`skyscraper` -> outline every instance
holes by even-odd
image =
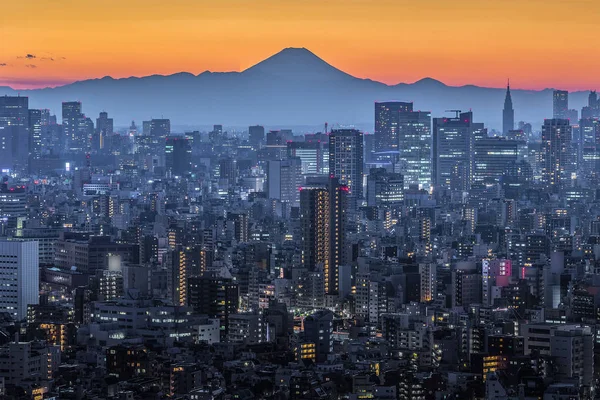
[[[302,265],[310,272],[323,268],[325,293],[336,294],[339,289],[339,268],[343,261],[343,245],[345,226],[345,196],[349,187],[339,184],[337,179],[330,177],[328,186],[318,185],[303,187],[300,192],[300,205],[302,240]]]
[[[83,116],[81,112],[81,102],[62,102],[62,126],[65,139],[65,143],[67,150],[78,146],[79,138],[79,130],[80,120]]]
[[[167,169],[171,171],[174,175],[181,176],[190,171],[191,169],[191,145],[189,140],[185,137],[176,137],[172,136],[166,138],[165,151],[165,164]]]
[[[31,158],[40,158],[42,151],[42,110],[30,109],[29,112],[29,154]]]
[[[251,145],[255,146],[259,146],[265,139],[265,130],[263,126],[257,125],[255,126],[250,126],[249,129],[249,141]]]
[[[92,147],[96,150],[100,150],[104,149],[107,136],[112,134],[114,132],[113,123],[113,119],[108,117],[107,112],[100,112],[99,116],[96,120],[96,130]]]
[[[398,114],[398,142],[399,160],[402,165],[401,171],[404,176],[404,184],[407,189],[411,185],[417,185],[421,189],[429,189],[431,182],[431,113],[418,111],[400,111]]]
[[[299,157],[301,160],[302,174],[318,174],[327,173],[329,168],[329,152],[326,144],[321,141],[311,141],[297,142],[293,141],[287,143],[287,153],[288,157]]]
[[[556,192],[564,188],[570,178],[573,163],[571,147],[572,133],[572,128],[567,119],[546,119],[542,128],[542,174],[543,180],[546,185],[551,191]]]
[[[21,320],[27,316],[27,306],[30,304],[39,304],[39,256],[38,241],[4,240],[0,242],[0,268],[3,272],[0,275],[0,312],[6,312],[16,320]]]
[[[329,174],[339,180],[340,184],[348,186],[350,195],[357,199],[362,198],[363,192],[363,133],[355,129],[340,129],[338,130],[332,130],[329,139]]]
[[[518,157],[518,149],[521,142],[514,140],[510,140],[500,137],[480,139],[474,143],[473,168],[473,182],[483,183],[486,181],[492,181],[499,182],[501,177],[508,171],[509,165],[517,163]]]
[[[2,96],[0,99],[0,130],[3,130],[0,134],[1,141],[0,155],[2,156],[1,167],[12,168],[15,164],[18,166],[25,166],[28,158],[29,150],[29,126],[28,97],[14,96]]]
[[[514,112],[510,90],[510,85],[508,84],[504,103],[503,116],[503,125],[502,129],[505,136],[508,132],[514,129]]]
[[[473,151],[476,136],[485,137],[485,130],[482,123],[473,123],[473,112],[460,113],[459,110],[454,118],[435,118],[433,122],[433,169],[432,174],[434,186],[456,190],[469,190],[473,177]]]
[[[375,102],[375,151],[381,151],[398,150],[398,135],[399,115],[403,112],[413,112],[413,103],[392,101],[390,102]]]
[[[299,206],[299,190],[302,185],[303,178],[302,175],[302,163],[300,157],[292,157],[286,160],[274,160],[268,161],[267,176],[267,181],[268,195],[270,199],[276,199],[289,204],[294,207]]]
[[[152,119],[150,122],[150,135],[156,137],[165,137],[171,134],[170,120],[169,119]]]
[[[568,104],[568,91],[558,90],[553,91],[553,119],[568,119],[568,113],[569,109]]]

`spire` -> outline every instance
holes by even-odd
[[[508,79],[507,86],[506,94],[505,98],[504,107],[505,110],[512,110],[512,98],[510,90],[510,79]]]
[[[511,93],[510,90],[510,78],[507,81],[507,86],[503,112],[503,125],[502,129],[504,134],[507,134],[510,130],[514,129],[514,113]]]

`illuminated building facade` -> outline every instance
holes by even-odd
[[[346,185],[349,189],[349,194],[356,199],[361,199],[363,196],[363,133],[355,129],[341,129],[339,130],[332,130],[329,139],[329,172],[330,176],[337,178],[342,185]]]

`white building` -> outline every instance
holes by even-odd
[[[209,344],[218,343],[220,342],[220,320],[217,318],[208,318],[199,320],[197,342],[204,342]]]
[[[27,315],[27,306],[30,304],[39,304],[39,246],[37,241],[9,240],[0,240],[0,312],[7,312],[17,320],[25,319]]]

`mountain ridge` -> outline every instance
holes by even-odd
[[[286,48],[242,71],[220,72],[205,71],[195,75],[189,72],[182,72],[166,75],[155,74],[151,76],[114,78],[109,76],[78,81],[53,88],[19,90],[0,86],[0,95],[29,95],[31,108],[48,108],[60,117],[62,101],[81,100],[84,113],[94,116],[105,109],[115,120],[115,126],[127,126],[131,120],[147,120],[152,115],[162,115],[172,120],[172,125],[203,126],[220,123],[231,126],[244,126],[260,122],[266,125],[319,125],[324,121],[333,121],[342,124],[372,127],[374,117],[373,102],[391,99],[403,99],[414,102],[416,109],[430,110],[433,117],[443,116],[446,109],[473,109],[476,121],[488,123],[489,128],[499,129],[505,89],[480,87],[475,85],[451,86],[428,76],[415,82],[390,85],[373,80],[355,77],[333,66],[306,48]],[[552,98],[550,88],[539,91],[512,89],[516,121],[523,120],[537,124],[551,116]],[[578,109],[585,104],[588,92],[572,92],[570,96],[570,108]]]

